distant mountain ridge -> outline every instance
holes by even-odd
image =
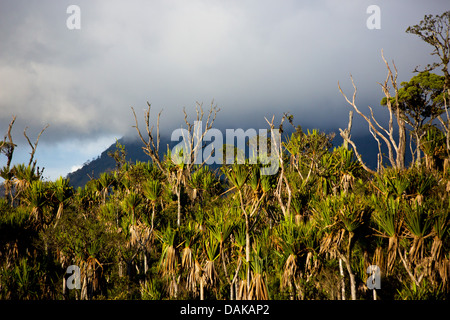
[[[84,186],[89,180],[98,178],[102,173],[114,170],[116,166],[115,160],[107,154],[117,151],[116,143],[114,143],[100,154],[97,158],[87,162],[79,169],[68,174],[66,178],[70,178],[70,184],[75,188]],[[126,160],[134,164],[137,161],[146,162],[150,160],[149,156],[145,154],[142,148],[145,145],[138,139],[131,139],[123,137],[117,140],[122,145],[123,145],[126,151]],[[160,152],[167,151],[162,146],[166,145],[162,138]]]
[[[87,162],[79,169],[70,173],[65,177],[70,179],[70,184],[75,188],[84,186],[89,180],[98,178],[102,173],[114,170],[116,166],[115,160],[107,154],[116,150],[116,143],[113,143],[95,159]],[[131,163],[135,163],[136,161],[145,162],[152,160],[149,156],[145,154],[142,148],[144,145],[140,139],[136,137],[135,139],[121,137],[117,142],[124,146],[127,154],[126,159]],[[367,165],[372,169],[376,169],[377,145],[373,138],[370,136],[363,136],[358,138],[354,137],[353,139],[357,146],[359,151]],[[160,158],[162,160],[167,151],[167,145],[170,149],[177,144],[177,141],[173,142],[167,137],[161,137],[160,148]],[[336,135],[332,145],[337,146],[342,143],[342,138]],[[291,133],[286,132],[284,133],[290,135]]]

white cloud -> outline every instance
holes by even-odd
[[[82,168],[82,165],[75,165],[71,167],[69,173],[75,172],[76,171]]]

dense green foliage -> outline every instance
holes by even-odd
[[[241,298],[258,299],[342,299],[342,285],[349,299],[352,281],[357,299],[371,299],[372,293],[366,286],[368,265],[377,264],[382,270],[382,288],[376,291],[379,299],[442,299],[448,296],[449,234],[449,199],[450,173],[414,166],[401,172],[388,168],[373,176],[365,172],[354,158],[352,150],[342,147],[331,149],[331,137],[314,130],[307,133],[298,130],[283,144],[286,181],[279,181],[279,175],[261,176],[256,164],[224,165],[219,172],[213,172],[207,167],[196,168],[181,188],[182,224],[177,227],[177,198],[174,192],[175,179],[150,163],[123,164],[115,172],[105,173],[74,191],[63,177],[54,182],[46,182],[29,175],[31,181],[13,180],[17,191],[13,205],[8,197],[1,199],[0,208],[1,262],[0,297],[12,299],[61,298],[114,299],[141,299],[192,298],[219,299]],[[63,279],[68,265],[77,265],[81,268],[82,290],[63,290]],[[293,193],[290,208],[284,215],[279,204],[287,205],[287,185]],[[166,158],[163,166],[176,170],[171,160]],[[248,230],[250,252],[246,257],[246,234]],[[345,272],[339,272],[343,262]],[[282,197],[276,196],[280,187]]]

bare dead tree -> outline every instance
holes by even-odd
[[[275,148],[271,150],[275,150],[277,158],[280,163],[280,174],[278,178],[277,186],[274,192],[284,216],[286,217],[290,215],[290,209],[292,197],[291,189],[287,178],[285,172],[283,154],[281,142],[280,145],[276,140],[278,139],[273,139],[272,143],[275,143]],[[271,131],[271,135],[274,136],[274,128],[275,130],[274,121],[274,115],[270,123],[266,117],[265,119],[269,126]],[[285,186],[285,190],[288,196],[286,203],[283,200],[282,196],[283,192],[282,193],[283,183]],[[285,121],[286,117],[283,117],[279,126],[282,127],[284,121]]]
[[[392,71],[388,63],[385,58],[382,49],[382,58],[388,70],[388,74],[384,84],[380,84],[385,95],[387,99],[387,106],[390,114],[389,129],[389,138],[396,152],[396,168],[403,169],[405,165],[406,137],[405,118],[404,113],[399,106],[399,99],[397,81],[398,71],[396,67],[394,62],[392,63],[395,71],[395,75]],[[393,136],[394,134],[394,130],[392,120],[393,106],[395,109],[395,116],[397,121],[398,129],[398,142],[396,142]],[[394,107],[390,101],[391,96],[390,93],[389,80],[394,89],[395,97],[395,104]]]
[[[0,141],[0,153],[4,153],[7,158],[6,166],[2,168],[0,173],[2,178],[6,181],[4,182],[5,190],[5,195],[6,197],[10,196],[12,202],[13,198],[12,193],[11,194],[12,180],[11,182],[12,174],[10,168],[11,163],[14,151],[16,146],[13,142],[11,131],[17,116],[13,116],[13,118],[10,123],[6,134],[3,140],[4,141]]]
[[[196,158],[199,152],[203,153],[202,152],[205,146],[203,140],[208,131],[212,128],[216,118],[217,114],[221,109],[214,105],[214,99],[211,103],[206,120],[205,129],[195,126],[195,122],[203,124],[203,120],[205,115],[203,108],[203,103],[196,102],[196,106],[195,109],[196,113],[196,117],[193,123],[189,122],[187,113],[185,108],[183,108],[184,120],[187,126],[187,129],[190,135],[188,150],[190,150],[189,159],[188,163],[186,165],[186,172],[189,176],[192,173]],[[209,157],[206,157],[199,166],[200,169],[205,164]]]
[[[159,156],[160,138],[160,117],[162,110],[158,113],[157,119],[156,136],[154,138],[153,131],[154,125],[150,126],[150,121],[151,103],[147,102],[148,107],[145,113],[145,119],[146,131],[147,135],[145,139],[143,135],[140,129],[139,129],[137,117],[135,111],[133,107],[131,107],[134,116],[135,122],[135,126],[133,126],[136,130],[141,140],[144,144],[143,150],[151,159],[158,167],[162,172],[165,172],[161,161]],[[154,143],[156,139],[156,144]]]
[[[374,117],[373,109],[369,106],[370,114],[370,118],[360,111],[356,104],[356,97],[357,89],[352,76],[350,75],[351,80],[354,91],[351,102],[344,93],[338,81],[338,87],[348,104],[350,104],[357,113],[365,119],[369,126],[369,131],[377,142],[379,151],[378,158],[378,167],[382,169],[382,162],[381,143],[380,139],[384,141],[388,149],[388,159],[393,168],[403,169],[405,164],[406,134],[404,115],[399,107],[397,80],[397,70],[393,62],[395,73],[393,73],[391,68],[385,58],[382,50],[382,58],[386,65],[388,72],[386,79],[383,84],[379,83],[387,99],[387,104],[389,115],[388,129],[385,129]],[[357,150],[355,143],[351,139],[342,129],[340,129],[342,138],[352,145],[358,160],[366,171],[372,173],[376,173],[366,166]],[[394,137],[394,117],[396,118],[398,130],[398,142]],[[391,102],[392,97],[390,92],[391,88],[390,85],[392,85],[395,93],[394,107]]]
[[[0,152],[5,153],[5,154],[7,158],[7,162],[6,167],[9,169],[12,159],[15,147],[18,146],[13,143],[11,132],[13,126],[17,116],[13,116],[13,118],[10,123],[6,134],[4,138],[0,143]]]
[[[350,110],[349,113],[349,118],[348,125],[347,129],[344,130],[340,129],[340,133],[344,140],[344,141],[343,145],[345,149],[348,149],[348,141],[346,141],[351,139],[351,132],[353,116],[353,110]]]
[[[15,174],[14,168],[11,168],[11,164],[15,148],[17,146],[13,141],[11,131],[16,119],[14,115],[8,127],[8,129],[3,141],[0,141],[0,153],[4,153],[7,158],[6,166],[5,166],[0,169],[0,176],[5,180],[4,184],[5,188],[5,196],[10,198],[11,204],[13,204],[15,198],[13,195],[12,187],[13,181]],[[36,171],[37,178],[41,176],[44,169],[43,168],[40,172],[38,167],[36,170],[36,160],[34,160],[34,157],[40,137],[49,125],[47,124],[40,132],[34,144],[33,144],[26,133],[27,127],[25,128],[23,133],[29,144],[31,148],[30,157],[29,161],[28,166],[32,165],[31,170],[32,172]]]
[[[356,112],[360,115],[368,122],[369,126],[369,130],[376,140],[376,134],[374,134],[379,132],[375,127],[371,121],[371,119],[364,115],[357,107],[355,102],[356,98],[357,89],[354,83],[352,76],[350,76],[354,90],[352,100],[351,102],[343,92],[338,81],[338,86],[341,93],[349,104],[353,107]],[[358,160],[364,169],[372,174],[376,172],[367,167],[358,151],[355,143],[351,139],[349,134],[341,129],[340,128],[340,133],[343,139],[352,146],[356,156]],[[392,152],[388,140],[384,136],[380,134],[385,140],[388,145],[389,151],[389,159],[392,159],[391,154]],[[351,118],[350,117],[349,122]]]
[[[34,157],[37,147],[39,140],[42,134],[49,126],[49,124],[47,124],[40,132],[38,135],[36,140],[34,144],[32,144],[26,132],[28,128],[28,127],[25,128],[23,133],[27,141],[31,148],[30,157],[28,165],[32,165],[32,169],[33,173],[36,167],[36,161],[35,159],[34,161]],[[36,173],[39,177],[42,173],[43,172],[39,172],[39,168]]]
[[[185,107],[183,110],[184,116],[184,120],[187,126],[188,137],[183,137],[186,144],[185,150],[189,150],[188,161],[185,161],[182,166],[178,166],[175,172],[171,171],[163,166],[162,162],[159,155],[160,139],[160,117],[162,110],[158,113],[156,128],[156,137],[153,132],[154,126],[150,124],[150,120],[151,104],[147,102],[148,107],[145,113],[146,137],[144,136],[139,128],[136,114],[133,107],[131,107],[134,116],[136,129],[139,136],[144,145],[143,150],[166,176],[168,180],[172,185],[177,196],[178,208],[178,216],[177,223],[179,227],[181,223],[181,186],[188,187],[187,181],[193,171],[197,154],[202,151],[205,146],[203,139],[207,133],[212,127],[217,114],[220,110],[212,100],[206,119],[205,129],[198,127],[198,123],[202,122],[205,117],[205,113],[203,109],[203,103],[196,102],[196,117],[194,122],[190,122]],[[208,158],[200,164],[201,168],[206,162]]]
[[[181,166],[177,166],[177,172],[171,175],[170,180],[172,180],[175,188],[175,192],[177,196],[177,225],[181,226],[181,189],[183,185],[189,191],[189,187],[188,182],[191,175],[194,170],[194,167],[198,153],[203,154],[203,150],[205,146],[203,139],[207,133],[212,127],[220,108],[215,105],[213,100],[208,111],[204,131],[200,124],[203,125],[205,114],[202,103],[196,102],[196,108],[195,106],[196,117],[193,123],[188,120],[188,115],[185,108],[183,108],[184,120],[187,126],[188,137],[183,137],[185,144],[185,150],[189,150],[185,163]],[[198,169],[204,165],[208,159],[208,157],[200,163]],[[193,199],[192,192],[189,192],[190,197]],[[211,156],[214,151],[213,149],[210,156]]]

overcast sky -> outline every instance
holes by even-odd
[[[245,128],[264,125],[264,117],[290,112],[295,116],[295,123],[310,128],[332,129],[346,127],[349,107],[337,89],[338,80],[348,95],[353,94],[349,77],[351,72],[358,87],[357,103],[365,111],[368,104],[378,108],[382,93],[378,82],[385,81],[386,71],[381,56],[381,48],[388,60],[394,60],[399,72],[399,81],[410,80],[414,67],[432,62],[431,48],[414,35],[405,33],[406,28],[421,21],[425,14],[440,14],[450,9],[448,1],[374,0],[268,1],[193,1],[36,1],[0,0],[0,135],[4,135],[13,115],[17,116],[12,138],[18,146],[15,162],[28,162],[28,149],[22,133],[26,126],[32,141],[46,124],[51,124],[41,138],[36,155],[38,165],[46,167],[43,175],[53,180],[99,154],[117,138],[131,132],[134,121],[130,107],[134,107],[141,121],[147,100],[152,104],[154,115],[162,109],[161,129],[168,134],[181,125],[183,107],[193,113],[196,100],[208,107],[213,99],[221,109],[215,125],[222,128]],[[380,6],[381,29],[367,29],[366,22],[371,15],[366,12],[368,5]],[[80,7],[80,30],[67,28],[67,9],[71,4]],[[361,118],[355,117],[355,133],[367,134],[367,127]],[[1,156],[0,166],[5,165],[5,157]]]

